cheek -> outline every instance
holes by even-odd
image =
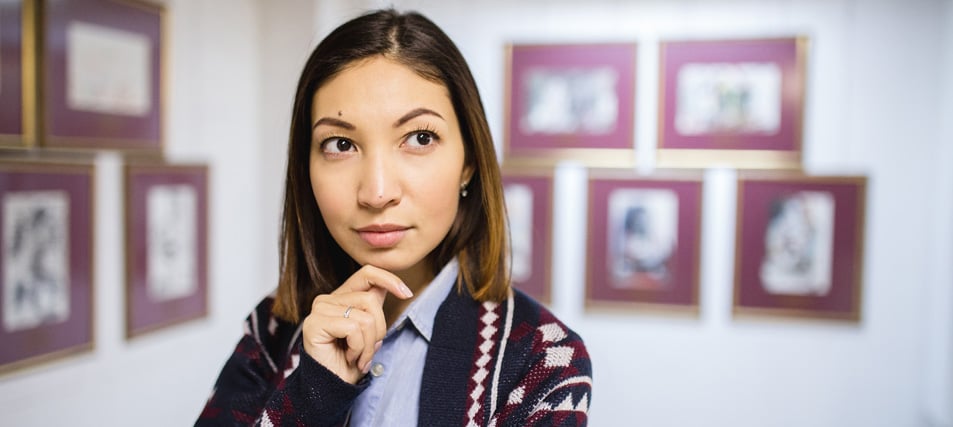
[[[459,204],[459,190],[457,186],[450,187],[443,187],[438,190],[433,191],[430,196],[431,200],[430,205],[434,207],[435,211],[444,217],[448,217],[452,220],[456,215]]]
[[[424,200],[425,204],[433,209],[433,213],[442,215],[447,214],[451,214],[454,212],[444,212],[451,209],[455,211],[458,204],[460,189],[460,168],[447,165],[441,165],[441,167],[432,169],[428,172],[420,174],[417,179],[418,195]]]
[[[440,182],[437,184],[432,184],[425,196],[427,199],[426,204],[427,214],[436,227],[434,231],[440,239],[444,238],[446,234],[451,228],[458,214],[460,202],[458,177],[456,176],[443,180],[431,180]],[[473,197],[473,194],[469,194],[468,197]]]
[[[331,185],[326,178],[312,172],[310,178],[312,194],[320,212],[328,228],[332,230],[335,218],[342,215],[341,206],[343,206],[341,188]]]

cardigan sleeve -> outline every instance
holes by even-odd
[[[529,384],[538,381],[539,385],[534,388],[527,403],[529,403],[526,421],[520,424],[528,426],[585,426],[588,421],[588,406],[591,398],[592,384],[591,361],[581,338],[572,333],[572,337],[561,343],[551,343],[538,355],[523,382],[525,391],[530,389]]]
[[[588,421],[588,411],[592,390],[592,369],[590,359],[582,338],[563,324],[543,308],[538,324],[524,323],[515,327],[511,343],[514,348],[504,360],[503,376],[515,379],[500,397],[500,403],[490,425],[503,426],[585,426]]]
[[[303,351],[300,342],[294,342],[296,326],[274,319],[267,311],[262,311],[263,306],[271,307],[265,301],[246,319],[245,333],[219,375],[213,391],[195,425],[202,426],[271,425],[275,426],[296,425],[334,426],[344,425],[355,398],[368,384],[367,377],[355,385],[346,382],[317,362]]]

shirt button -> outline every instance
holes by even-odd
[[[371,374],[375,377],[380,377],[384,372],[384,366],[380,363],[374,363],[372,366],[371,370]]]

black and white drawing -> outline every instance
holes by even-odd
[[[69,195],[64,191],[21,191],[7,193],[3,198],[3,264],[4,268],[3,287],[3,326],[5,331],[12,332],[64,321],[70,316],[70,290],[68,284],[69,276]]]
[[[505,185],[504,192],[506,201],[509,229],[511,238],[512,260],[512,281],[516,283],[524,282],[532,276],[533,232],[533,191],[528,185],[513,183]]]
[[[767,292],[775,294],[824,296],[830,291],[833,249],[834,199],[830,192],[802,191],[772,200],[765,236],[765,255],[760,267],[760,276],[763,287]]]
[[[684,65],[678,72],[677,83],[678,100],[674,126],[680,134],[688,136],[728,132],[773,135],[779,131],[781,121],[782,93],[780,68],[775,63],[692,63]]]
[[[641,189],[627,188],[614,190],[609,196],[608,207],[608,260],[612,284],[615,288],[642,288],[653,289],[667,286],[671,278],[669,262],[676,248],[678,225],[678,196],[674,191],[663,189]]]
[[[150,188],[147,197],[147,287],[150,297],[157,302],[185,297],[194,294],[198,288],[197,251],[197,194],[193,187],[186,185],[158,185]]]
[[[527,102],[526,110],[521,117],[520,126],[523,134],[588,134],[593,135],[608,134],[616,130],[619,113],[619,100],[617,95],[618,73],[610,67],[551,69],[544,68],[532,69],[527,72],[523,85]]]

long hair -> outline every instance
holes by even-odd
[[[428,256],[434,274],[455,256],[459,259],[458,292],[466,291],[477,301],[502,301],[509,291],[504,199],[499,167],[481,99],[465,59],[447,35],[429,19],[417,13],[401,13],[388,9],[369,13],[347,22],[334,30],[315,48],[305,65],[298,84],[293,107],[288,152],[287,176],[279,247],[280,274],[274,315],[296,323],[309,313],[312,300],[318,295],[332,292],[360,267],[332,238],[317,206],[310,183],[309,167],[312,133],[311,116],[313,95],[328,80],[357,61],[377,56],[396,61],[410,68],[423,78],[442,84],[447,88],[463,135],[465,165],[473,168],[474,174],[469,183],[470,197],[461,197],[457,215],[446,237]]]

